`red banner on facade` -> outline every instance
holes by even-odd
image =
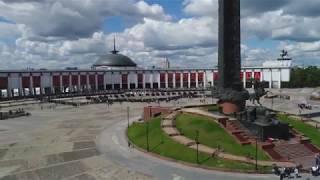
[[[30,86],[30,77],[29,76],[27,77],[22,77],[22,88],[29,88]]]
[[[254,72],[254,79],[256,80],[260,80],[261,76],[261,72]]]
[[[168,73],[168,82],[171,82],[169,83],[173,82],[173,74],[172,73]]]
[[[160,81],[161,83],[165,83],[165,75],[166,74],[162,73],[160,75]]]
[[[198,80],[199,82],[203,82],[204,80],[204,73],[203,72],[199,72],[198,75]]]
[[[188,82],[188,73],[183,73],[183,80],[184,82]]]
[[[86,85],[87,83],[87,76],[85,75],[81,75],[80,78],[80,84],[82,85]]]
[[[77,86],[78,84],[78,75],[72,75],[72,84],[73,86]]]
[[[190,80],[193,82],[197,81],[196,80],[196,73],[191,73],[190,76]]]
[[[91,85],[95,85],[96,84],[95,80],[96,81],[95,79],[95,75],[89,75],[89,84]]]
[[[128,75],[126,74],[122,74],[122,84],[127,84],[128,82]]]
[[[67,75],[63,76],[62,77],[62,83],[64,87],[69,86],[69,76]]]
[[[53,82],[53,86],[56,87],[60,87],[60,76],[53,76],[53,80],[52,78]]]
[[[98,75],[98,85],[104,85],[104,75]]]
[[[141,84],[143,83],[143,74],[138,74],[138,83]]]
[[[175,73],[175,76],[176,82],[180,82],[180,75],[182,74],[178,73]]]
[[[33,87],[40,87],[41,85],[41,77],[39,76],[33,76]]]
[[[215,72],[214,71],[213,76],[214,81],[217,81],[219,79],[219,75],[218,72]]]
[[[251,80],[252,76],[252,73],[250,72],[246,72],[246,80]]]
[[[8,87],[8,77],[0,77],[0,89],[7,89]]]

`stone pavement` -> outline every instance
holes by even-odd
[[[202,144],[198,144],[198,151],[203,152],[211,155],[215,155],[221,158],[248,163],[250,163],[254,164],[256,160],[245,158],[247,157],[233,155],[231,154],[220,152],[218,149],[212,148]],[[162,128],[166,134],[167,134],[171,137],[176,141],[189,147],[196,150],[197,148],[195,141],[188,138],[184,136],[177,130],[175,126],[170,127],[166,126],[162,126]],[[189,108],[187,109],[182,109],[181,112],[193,113],[196,114],[210,117],[214,119],[223,118],[225,117],[217,115],[216,115],[200,109],[194,108]],[[276,164],[281,167],[292,167],[296,164],[289,162],[265,161],[258,161],[259,166],[260,165],[267,166],[271,166],[274,164]],[[174,121],[175,121],[175,117],[170,114],[167,116],[163,118],[167,121],[171,119],[172,122],[169,124],[175,124]],[[172,118],[167,118],[170,116]]]
[[[30,105],[25,108],[33,114],[28,117],[23,117],[0,122],[0,154],[0,180],[59,180],[64,179],[81,180],[87,179],[91,180],[100,179],[150,179],[150,177],[140,173],[132,171],[118,164],[108,160],[97,150],[96,143],[96,137],[106,127],[116,121],[126,119],[125,107],[118,105],[114,105],[113,109],[115,113],[109,113],[104,105],[92,105],[75,108],[67,106],[59,106],[54,109],[49,109],[50,104],[43,104],[42,111],[39,105]],[[132,115],[137,115],[142,107],[132,107]]]

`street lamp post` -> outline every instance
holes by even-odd
[[[130,125],[129,118],[129,106],[127,106],[127,116],[128,128],[128,130]]]
[[[147,146],[147,150],[149,153],[149,121],[151,120],[152,116],[152,108],[153,107],[149,106],[149,119],[147,119],[146,126],[146,134]]]
[[[212,103],[213,105],[214,97],[214,90],[212,85],[211,90],[211,97]]]
[[[258,168],[258,135],[255,140],[256,140],[255,145],[255,161],[256,159],[255,165],[255,169],[257,172]]]
[[[147,121],[146,124],[146,134],[147,146],[147,150],[149,153],[149,121]]]
[[[196,138],[195,138],[197,149],[196,147],[197,151],[196,157],[197,163],[198,165],[199,163],[199,152],[198,148],[199,142],[198,140],[199,136],[199,130],[196,130]]]

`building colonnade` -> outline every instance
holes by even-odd
[[[59,71],[51,71],[47,70],[43,71],[24,71],[20,72],[10,71],[0,71],[0,89],[1,97],[6,97],[8,98],[18,96],[51,95],[64,93],[85,92],[91,92],[113,90],[147,89],[167,89],[190,88],[194,88],[203,89],[215,86],[218,80],[218,71],[215,69],[203,69],[201,70],[191,69],[182,70],[184,69],[172,70],[167,70],[100,70],[81,70],[69,71],[65,70]],[[268,81],[269,88],[278,87],[276,88],[281,88],[281,81],[288,81],[288,77],[287,69],[275,68],[247,68],[242,70],[240,76],[244,87],[248,88],[252,88],[250,81],[254,79],[262,81]]]

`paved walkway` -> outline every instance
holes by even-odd
[[[219,150],[205,145],[199,144],[197,149],[201,152],[217,156],[224,159],[232,160],[237,161],[254,164],[256,160],[245,158],[247,157],[233,155],[231,154],[220,152]],[[167,134],[171,137],[176,141],[189,147],[196,150],[197,148],[196,142],[184,136],[177,130],[175,126],[167,127],[169,126],[162,126],[162,128],[166,134]],[[192,113],[196,114],[210,117],[216,119],[221,118],[225,118],[226,117],[217,115],[195,108],[190,108],[188,109],[182,109],[181,111],[183,112]],[[260,161],[259,159],[258,164],[260,165],[267,166],[271,166],[274,164],[276,164],[281,167],[291,167],[295,166],[295,164],[290,162],[286,162],[266,161]],[[170,123],[166,122],[167,125],[168,124],[175,124],[174,122],[175,118],[176,117],[171,114],[170,114],[164,118],[167,121],[171,120],[172,122]],[[177,116],[177,112],[172,112],[176,114]]]

